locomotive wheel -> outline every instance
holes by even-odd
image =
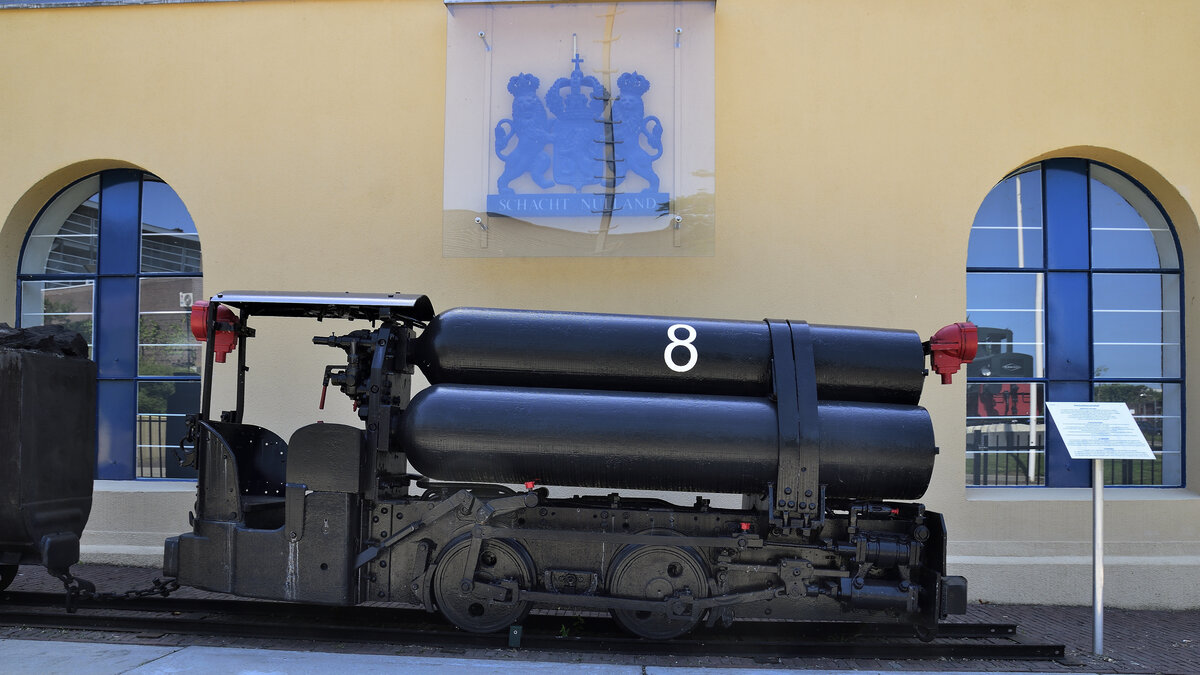
[[[696,599],[708,596],[707,574],[703,562],[692,549],[663,545],[633,545],[625,548],[619,555],[610,572],[608,590],[611,596],[630,599],[661,600],[688,592]],[[611,613],[616,622],[628,632],[647,639],[666,640],[681,636],[691,631],[702,617],[703,612],[695,610],[689,616],[671,616],[665,611],[659,612],[640,610],[613,609]]]
[[[496,602],[484,594],[462,589],[464,573],[471,542],[469,538],[464,538],[448,548],[439,562],[433,576],[433,591],[438,608],[447,619],[463,630],[475,633],[490,633],[506,629],[522,620],[530,609],[530,602]],[[534,576],[533,565],[526,551],[518,543],[505,540],[489,540],[482,543],[474,579],[476,585],[512,579],[520,588],[529,589]]]
[[[6,590],[16,576],[18,571],[18,565],[0,565],[0,591]]]

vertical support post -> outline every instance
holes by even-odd
[[[201,419],[205,421],[211,420],[211,403],[214,378],[215,346],[215,339],[216,329],[215,325],[218,303],[211,302],[205,309],[205,359],[202,392]],[[198,457],[197,466],[204,466]]]
[[[241,424],[244,418],[246,374],[249,370],[246,365],[247,349],[247,336],[246,328],[250,315],[249,310],[243,309],[238,326],[235,326],[238,341],[237,345],[239,352],[237,366],[236,395],[236,409],[234,422]]]
[[[1093,459],[1093,530],[1093,654],[1103,656],[1103,588],[1104,584],[1103,561],[1103,459]]]

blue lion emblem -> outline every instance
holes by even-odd
[[[526,172],[540,188],[546,189],[554,186],[555,182],[546,176],[550,166],[550,156],[543,150],[551,141],[550,123],[545,109],[537,94],[540,83],[539,79],[531,74],[521,73],[510,78],[507,89],[514,96],[511,119],[504,118],[495,126],[495,151],[506,166],[496,185],[501,194],[512,194],[513,190],[508,185]],[[513,140],[517,139],[514,146],[506,155],[503,151]]]
[[[649,81],[643,76],[635,72],[622,74],[618,79],[619,96],[612,104],[613,131],[616,141],[614,151],[616,159],[624,162],[625,174],[634,173],[647,180],[649,185],[643,192],[659,192],[659,178],[651,166],[663,153],[663,127],[658,117],[645,115],[643,95],[650,87]],[[646,150],[642,144],[643,137],[650,151]]]

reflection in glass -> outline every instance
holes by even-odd
[[[1004,180],[989,192],[974,218],[968,248],[968,267],[1037,268],[1043,266],[1043,237],[1041,168],[1035,167]]]
[[[81,334],[91,347],[93,343],[93,308],[94,282],[87,280],[75,281],[20,281],[21,305],[21,326],[26,327],[45,325],[61,325]]]
[[[191,338],[189,326],[190,305],[201,292],[199,242],[193,221],[175,191],[152,175],[122,170],[98,173],[71,184],[47,203],[32,225],[21,253],[18,278],[19,326],[64,325],[85,336],[95,360],[109,362],[132,349],[123,330],[93,336],[96,312],[127,312],[127,261],[138,255],[137,416],[130,417],[100,408],[101,421],[127,431],[134,425],[137,434],[136,463],[138,477],[195,477],[195,471],[181,471],[172,451],[183,435],[183,417],[199,406],[200,345]],[[111,178],[121,185],[140,175],[140,190],[101,190],[101,181]],[[98,254],[100,246],[110,248],[114,265],[100,270]],[[134,316],[107,316],[112,325],[129,325]],[[116,474],[105,477],[125,478],[126,454]],[[140,213],[140,220],[126,219],[125,214]]]
[[[195,412],[201,394],[199,381],[143,381],[138,383],[137,442],[137,478],[196,478],[196,469],[179,467],[180,442],[186,435],[185,415]],[[184,452],[191,450],[192,445],[184,445]]]
[[[1183,343],[1180,258],[1172,226],[1155,200],[1140,186],[1112,169],[1075,159],[1052,159],[1005,179],[988,194],[972,225],[967,264],[967,318],[978,326],[979,352],[968,368],[967,436],[967,485],[1045,485],[1041,408],[1047,353],[1057,360],[1091,364],[1090,385],[1095,401],[1124,401],[1131,409],[1156,455],[1155,461],[1106,461],[1106,484],[1119,485],[1182,486],[1182,403]],[[1057,246],[1091,251],[1088,268],[1049,266],[1042,245],[1047,239]],[[1074,333],[1047,352],[1045,343],[1047,319],[1063,333]],[[1061,170],[1064,181],[1043,186],[1042,168]],[[1087,289],[1053,282],[1069,274],[1088,279]],[[1065,461],[1066,450],[1059,444],[1050,447],[1051,462]],[[1049,199],[1060,204],[1043,223],[1041,209]],[[1083,393],[1070,386],[1048,391],[1078,397]],[[1078,229],[1079,217],[1086,213],[1088,230]],[[1082,325],[1084,304],[1091,324]],[[1056,473],[1048,484],[1060,484]]]
[[[968,273],[967,278],[967,319],[978,326],[979,351],[976,358],[968,367],[968,377],[1041,377],[1044,366],[1043,350],[1044,334],[1044,275],[1037,273]]]
[[[164,183],[147,178],[143,183],[141,207],[141,272],[146,274],[159,273],[179,273],[200,274],[201,262],[199,239],[192,218],[176,193]]]
[[[202,353],[201,346],[191,335],[189,323],[191,303],[202,293],[200,277],[168,277],[164,278],[145,278],[140,281],[139,330],[139,350],[138,373],[144,376],[163,376],[198,375]]]
[[[1121,175],[1107,168],[1094,164],[1090,166],[1089,195],[1089,207],[1091,228],[1091,263],[1094,268],[1151,269],[1178,269],[1179,264],[1174,238],[1169,224],[1158,207],[1143,190]]]
[[[96,272],[98,249],[100,200],[98,176],[93,176],[69,187],[48,204],[32,227],[22,255],[21,274],[92,274]]]
[[[1094,401],[1123,402],[1128,406],[1155,456],[1155,460],[1107,460],[1104,468],[1106,485],[1163,486],[1182,486],[1182,449],[1181,385],[1173,383],[1121,383],[1096,383],[1094,390]]]
[[[1043,384],[1027,382],[990,382],[986,383],[967,383],[966,484],[973,486],[996,485],[1045,485]]]
[[[1104,378],[1181,377],[1180,277],[1174,274],[1108,274],[1098,273],[1093,275],[1093,296],[1092,303],[1095,376]]]

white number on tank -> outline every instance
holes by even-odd
[[[670,326],[666,332],[670,341],[664,352],[664,359],[667,366],[673,371],[682,373],[691,370],[696,364],[698,360],[698,352],[693,343],[697,336],[696,330],[691,325],[679,323]],[[687,361],[681,365],[675,362],[675,351],[678,347],[686,350],[688,357]],[[685,331],[686,337],[682,338],[677,334],[681,330]]]

